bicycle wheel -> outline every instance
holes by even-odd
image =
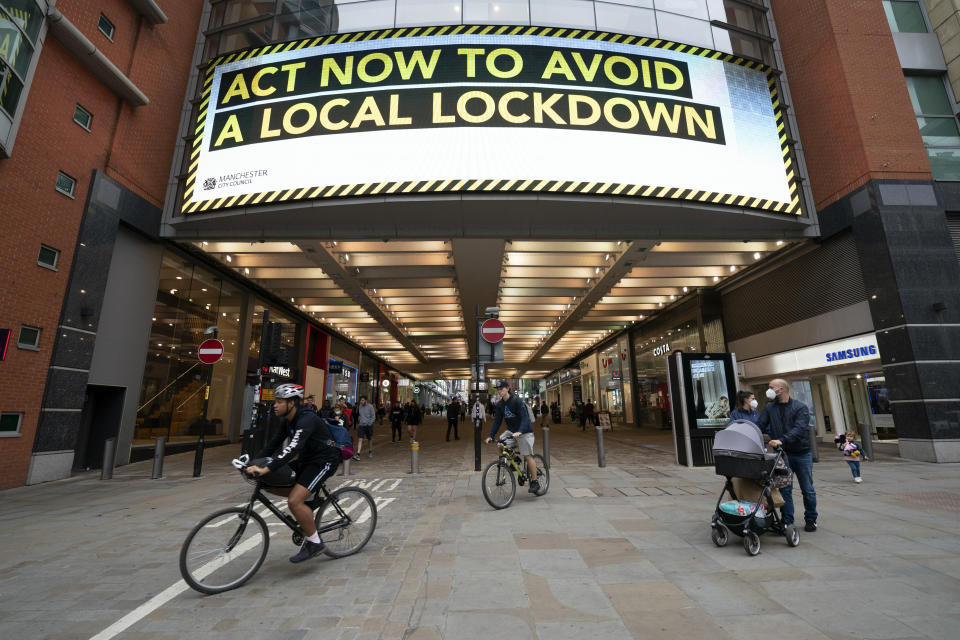
[[[194,527],[183,543],[179,561],[181,575],[188,585],[201,593],[214,594],[236,588],[253,576],[263,563],[269,549],[269,530],[263,518],[255,512],[246,517],[244,508],[233,507],[221,510],[209,515]]]
[[[516,479],[507,465],[501,458],[490,463],[485,469],[482,476],[482,491],[487,502],[495,509],[502,509],[508,507],[512,502],[516,493]]]
[[[549,470],[546,466],[544,458],[538,454],[534,454],[534,456],[537,472],[537,478],[540,488],[535,495],[542,496],[546,494],[548,490],[550,481]]]
[[[375,500],[369,492],[358,487],[344,487],[332,493],[330,500],[325,500],[317,513],[315,521],[318,531],[337,522],[343,523],[337,528],[320,535],[325,545],[323,552],[333,558],[345,557],[358,552],[366,545],[372,536],[376,527],[378,515]]]

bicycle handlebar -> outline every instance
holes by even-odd
[[[237,458],[233,459],[231,463],[235,468],[241,471],[244,475],[252,477],[259,477],[260,474],[247,473],[246,469],[248,468],[250,458],[249,454],[244,454]]]

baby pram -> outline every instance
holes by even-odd
[[[784,525],[775,509],[773,492],[778,480],[789,478],[790,470],[783,462],[783,451],[778,447],[774,453],[766,453],[761,431],[754,423],[744,420],[736,420],[715,435],[713,451],[716,474],[726,476],[726,482],[718,500],[711,524],[711,539],[720,548],[728,543],[728,531],[743,537],[743,546],[750,556],[758,555],[760,548],[759,535],[768,531],[784,535],[789,546],[793,547],[799,545],[799,533],[793,525]],[[724,502],[724,495],[729,493],[731,500]]]

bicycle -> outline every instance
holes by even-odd
[[[496,441],[499,450],[498,458],[490,463],[485,469],[482,476],[482,489],[485,500],[495,509],[503,509],[509,506],[515,498],[517,483],[522,485],[529,480],[526,463],[523,457],[518,454],[515,439],[504,434]],[[542,496],[547,493],[549,486],[549,471],[542,456],[538,454],[534,454],[537,472],[537,478],[540,488],[534,495]]]
[[[292,531],[292,543],[297,546],[303,543],[305,533],[292,515],[283,512],[263,493],[264,481],[245,473],[247,460],[237,459],[232,462],[247,481],[255,486],[246,506],[222,509],[211,514],[199,522],[189,533],[182,546],[179,561],[181,575],[190,587],[204,594],[216,594],[239,587],[257,572],[265,560],[269,547],[270,533],[264,518],[253,507],[259,502]],[[315,521],[318,533],[325,545],[323,553],[332,558],[342,558],[359,552],[371,538],[377,523],[377,509],[375,500],[367,490],[352,486],[342,487],[331,492],[322,483],[319,488],[324,500],[316,511]]]

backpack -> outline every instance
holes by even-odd
[[[327,443],[335,447],[340,450],[342,461],[351,458],[355,454],[351,436],[346,428],[336,423],[328,422],[327,425],[333,439]]]

